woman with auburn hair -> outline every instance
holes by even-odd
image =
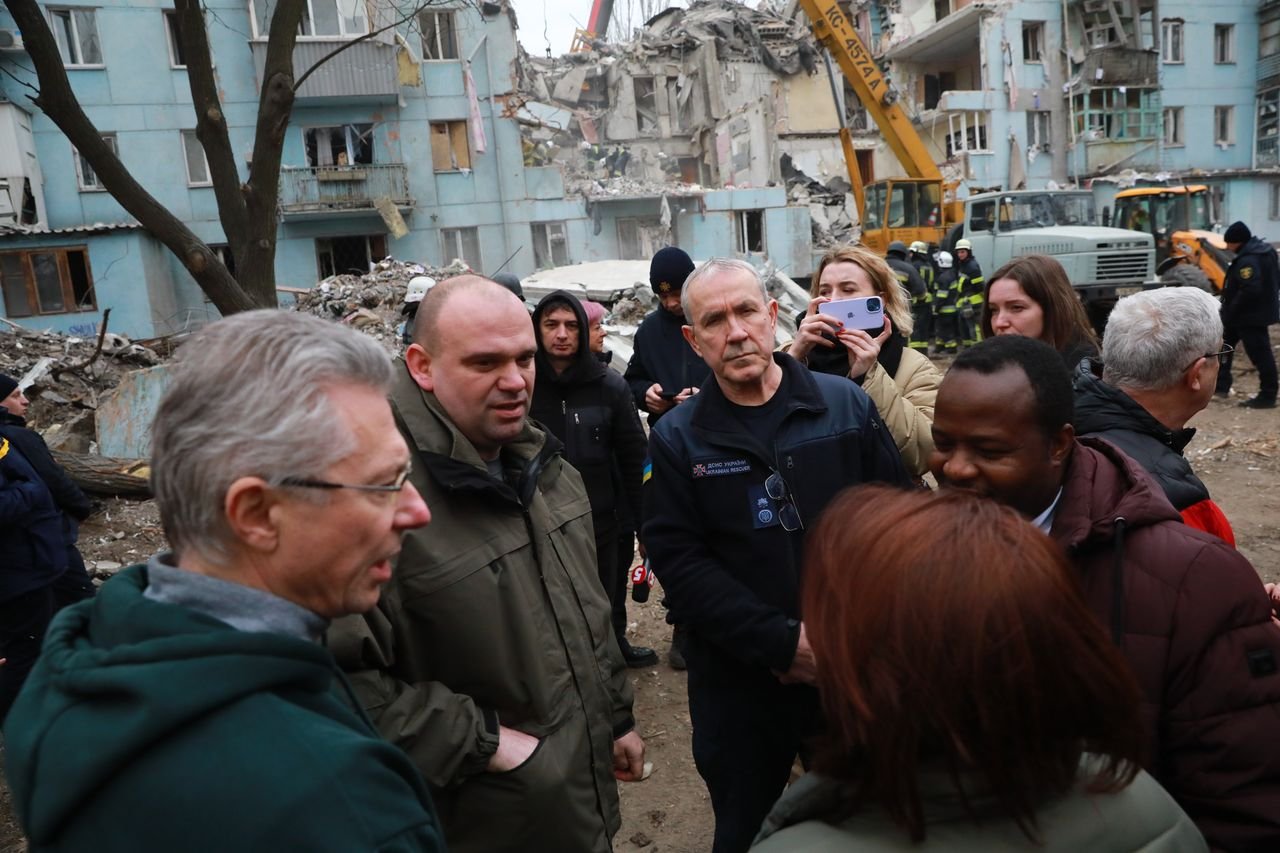
[[[813,771],[793,784],[774,807],[757,841],[756,851],[1012,851],[1205,851],[1208,847],[1186,814],[1140,766],[1144,730],[1139,716],[1140,692],[1123,658],[1081,599],[1074,576],[1057,545],[1014,511],[985,498],[954,490],[931,492],[868,486],[843,491],[829,506],[807,540],[802,606],[804,630],[815,656],[826,730],[814,750]]]
[[[1015,258],[999,269],[987,280],[981,330],[985,336],[1015,334],[1038,339],[1054,347],[1062,356],[1073,375],[1082,359],[1098,355],[1098,340],[1081,302],[1062,265],[1053,258],[1045,255],[1029,255]]]
[[[809,293],[813,297],[806,312],[797,320],[798,331],[787,351],[813,371],[849,377],[867,393],[888,428],[909,472],[917,478],[926,473],[928,457],[933,448],[932,422],[935,397],[942,375],[926,356],[905,346],[914,326],[908,294],[884,259],[862,246],[846,246],[830,249],[820,262]],[[859,329],[844,329],[836,318],[818,313],[818,305],[829,301],[878,295],[883,299],[886,319],[883,331],[875,337]]]

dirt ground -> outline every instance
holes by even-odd
[[[671,631],[663,620],[657,589],[646,604],[630,604],[632,643],[657,647],[664,657],[660,666],[633,672],[636,717],[655,769],[647,781],[621,786],[623,826],[614,843],[618,851],[643,850],[647,853],[700,853],[710,848],[712,818],[706,791],[694,767],[690,747],[691,729],[686,699],[686,676],[665,664]],[[1249,558],[1265,581],[1280,581],[1280,534],[1275,523],[1280,514],[1280,491],[1276,487],[1280,465],[1280,409],[1257,411],[1240,408],[1236,403],[1257,390],[1257,378],[1250,368],[1242,369],[1238,359],[1236,395],[1227,400],[1216,399],[1191,422],[1199,431],[1185,453],[1233,524],[1240,550]],[[130,565],[164,546],[154,504],[110,500],[105,510],[82,527],[81,548],[86,560]],[[0,853],[16,853],[25,849],[12,812],[7,790],[0,786]]]

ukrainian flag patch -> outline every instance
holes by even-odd
[[[653,468],[651,459],[646,459],[643,468],[642,485],[650,480],[652,476],[652,470]]]

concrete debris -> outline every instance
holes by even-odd
[[[389,257],[374,264],[372,270],[364,275],[340,274],[324,279],[299,297],[293,309],[324,318],[346,323],[377,340],[390,352],[399,353],[403,348],[399,331],[404,318],[401,310],[409,279],[426,274],[438,281],[472,271],[463,262],[455,261],[447,267],[432,267],[417,263],[403,262]]]

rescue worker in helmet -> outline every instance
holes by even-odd
[[[920,297],[912,299],[912,307],[914,326],[909,344],[910,348],[924,350],[927,354],[933,334],[933,296],[936,283],[937,273],[926,243],[922,241],[915,241],[911,244],[909,261],[920,277],[924,285],[924,292]]]
[[[935,344],[939,350],[948,355],[955,355],[958,349],[960,330],[960,318],[958,314],[959,287],[960,281],[953,266],[953,257],[949,252],[943,251],[936,256],[939,268],[933,292],[934,326]]]
[[[436,283],[433,278],[424,275],[412,277],[408,283],[401,313],[405,319],[401,328],[402,341],[406,346],[412,342],[413,332],[417,310],[428,292]]]
[[[955,266],[957,280],[960,292],[958,299],[958,313],[960,317],[961,335],[964,346],[969,347],[974,346],[981,338],[978,321],[981,316],[984,302],[985,282],[980,266],[972,253],[972,243],[967,239],[961,239],[955,242]]]

